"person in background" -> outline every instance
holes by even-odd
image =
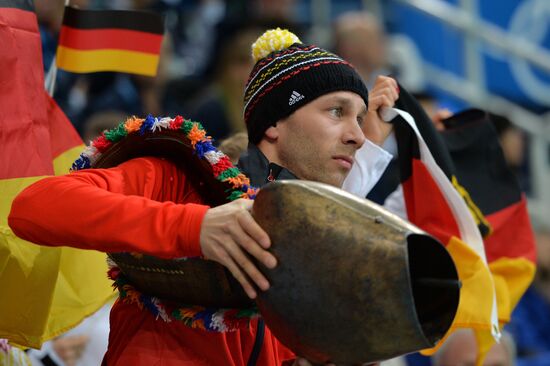
[[[477,353],[477,345],[475,337],[473,333],[470,329],[461,329],[453,333],[445,342],[432,358],[432,366],[475,366]],[[501,341],[493,346],[487,355],[482,366],[515,366],[515,345],[512,337],[507,333],[503,331]]]
[[[535,230],[537,250],[537,270],[534,281],[520,301],[512,315],[511,320],[506,329],[512,334],[517,344],[518,366],[541,366],[550,364],[550,226],[546,223],[535,223]]]
[[[242,94],[250,71],[253,65],[250,55],[250,45],[261,33],[260,28],[252,25],[224,23],[218,27],[218,39],[217,46],[218,52],[214,54],[212,64],[209,69],[213,79],[191,100],[183,107],[188,117],[201,123],[214,139],[222,139],[228,137],[230,134],[246,130],[242,113]]]
[[[89,118],[84,121],[83,129],[82,138],[85,143],[88,143],[100,135],[104,130],[108,130],[114,128],[121,122],[125,121],[128,116],[124,112],[115,110],[108,110],[104,111],[101,111],[91,115]]]
[[[386,46],[386,40],[383,28],[379,20],[373,15],[367,12],[349,12],[341,15],[335,20],[333,29],[334,45],[335,52],[354,65],[354,66],[369,88],[373,85],[378,75],[386,75],[390,73],[387,57]]]
[[[218,149],[228,156],[233,164],[237,164],[240,158],[241,154],[247,150],[248,141],[248,137],[246,132],[239,132],[230,136],[226,139],[221,141]]]
[[[530,183],[528,167],[526,163],[526,134],[514,124],[510,119],[505,116],[492,113],[489,113],[490,119],[492,121],[498,135],[500,144],[502,148],[506,162],[517,178],[523,192],[530,193]]]

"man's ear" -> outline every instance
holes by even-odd
[[[277,125],[273,126],[270,126],[264,133],[265,137],[270,140],[277,140],[279,136],[279,131],[277,127]]]

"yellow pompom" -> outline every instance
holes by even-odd
[[[252,55],[255,62],[265,57],[272,52],[282,50],[290,46],[295,43],[302,43],[297,36],[288,30],[278,28],[276,29],[268,30],[261,36],[260,36],[252,46]]]

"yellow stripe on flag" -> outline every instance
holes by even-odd
[[[462,286],[460,292],[460,300],[456,316],[453,325],[454,328],[469,327],[476,329],[491,329],[490,315],[492,310],[492,297],[487,295],[487,291],[492,291],[493,287],[493,283],[489,269],[485,263],[471,247],[461,240],[453,236],[446,248],[449,252],[455,263]]]
[[[0,286],[3,294],[9,294],[9,301],[0,301],[0,313],[8,316],[0,316],[0,338],[9,338],[12,344],[39,348],[43,342],[56,336],[77,325],[85,315],[90,315],[115,296],[106,275],[107,268],[105,254],[97,252],[80,250],[66,247],[58,248],[39,246],[16,237],[7,224],[7,220],[13,198],[26,187],[44,177],[27,177],[0,180],[1,199],[0,204]],[[54,164],[59,164],[59,171],[67,172],[67,162],[75,159],[75,153],[82,147],[75,147],[59,155]]]
[[[106,49],[83,51],[61,46],[57,48],[56,61],[58,67],[71,72],[80,73],[107,71],[124,72],[152,76],[156,75],[159,59],[159,55],[133,51],[110,49]]]
[[[488,264],[492,273],[495,285],[498,306],[499,322],[504,325],[509,322],[513,310],[534,278],[535,272],[535,264],[526,258],[500,258]]]

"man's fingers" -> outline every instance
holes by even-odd
[[[271,244],[270,239],[268,235],[253,218],[249,212],[242,212],[237,218],[240,225],[247,234],[264,248],[269,248]]]
[[[385,95],[390,97],[391,99],[396,100],[399,98],[399,93],[398,95],[397,89],[392,86],[385,86],[381,88],[373,91],[371,94],[374,97],[381,95]]]
[[[373,112],[378,110],[380,107],[384,106],[389,107],[393,107],[394,105],[394,101],[389,98],[388,96],[384,95],[380,95],[369,98],[369,104],[368,108],[369,112]]]
[[[260,289],[265,290],[269,289],[269,283],[262,273],[258,270],[254,264],[244,253],[239,246],[235,242],[231,242],[226,245],[226,249],[232,259],[246,274]]]
[[[235,278],[241,285],[248,296],[252,299],[256,298],[257,294],[253,287],[244,273],[239,267],[227,252],[222,258],[223,262],[222,264],[226,266]],[[235,245],[237,244],[232,244]]]
[[[277,263],[276,258],[272,254],[265,250],[251,237],[244,230],[241,226],[236,225],[229,230],[235,242],[238,244],[259,261],[269,268],[274,268]]]
[[[256,291],[252,284],[256,284],[258,288],[265,290],[269,289],[269,283],[263,275],[256,267],[255,263],[248,254],[257,259],[268,268],[273,268],[276,264],[275,256],[264,250],[271,245],[268,234],[253,220],[250,211],[254,202],[248,200],[240,199],[230,203],[209,209],[204,217],[201,227],[200,242],[202,252],[205,257],[218,262],[227,267],[243,287],[248,296],[252,298],[256,298]]]

